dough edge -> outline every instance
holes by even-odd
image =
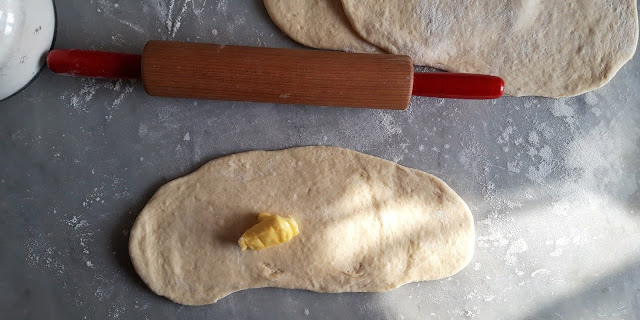
[[[320,31],[325,30],[324,34],[315,38],[311,35],[307,35],[307,32],[295,30],[296,24],[292,23],[296,18],[289,16],[287,10],[299,10],[302,2],[308,7],[307,10],[314,11],[321,11],[318,5],[318,1],[308,0],[287,0],[283,1],[279,0],[262,0],[265,8],[272,22],[283,32],[289,37],[295,41],[305,46],[320,49],[364,53],[387,53],[364,39],[355,31],[350,22],[346,17],[340,0],[325,0],[330,6],[337,5],[329,2],[336,2],[342,12],[342,16],[336,16],[329,12],[325,13],[327,17],[319,17],[325,20],[304,21],[304,23],[318,23],[319,26],[309,26],[312,28],[318,28]],[[326,24],[334,24],[336,33],[335,37],[328,33],[325,27]],[[284,3],[289,3],[289,7],[285,7]]]

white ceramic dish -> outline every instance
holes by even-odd
[[[5,99],[24,88],[38,73],[46,61],[46,55],[52,46],[55,30],[55,12],[52,0],[0,0],[0,100]]]

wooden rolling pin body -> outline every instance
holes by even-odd
[[[393,109],[407,109],[411,97],[413,82],[413,66],[410,57],[397,55],[357,54],[352,53],[268,48],[245,47],[224,45],[157,41],[150,41],[145,46],[142,59],[142,76],[145,89],[150,95],[186,98],[198,98],[220,100],[266,102],[286,104],[298,104]]]

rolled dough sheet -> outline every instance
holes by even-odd
[[[345,15],[340,0],[264,0],[265,6],[271,18],[279,28],[295,41],[306,46],[323,49],[365,53],[384,53],[380,49],[362,39],[353,29]]]
[[[617,0],[613,1],[593,0],[569,1],[547,0],[493,0],[479,1],[457,0],[342,0],[344,10],[356,31],[369,42],[391,53],[410,55],[415,63],[455,72],[481,73],[501,76],[505,81],[505,94],[517,96],[539,96],[556,97],[577,95],[606,84],[634,54],[638,38],[638,20],[636,0]]]
[[[237,154],[213,160],[191,174],[168,183],[159,189],[137,218],[130,236],[130,255],[137,273],[154,292],[181,304],[198,305],[213,303],[231,293],[248,288],[269,287],[296,288],[322,292],[386,291],[410,282],[444,278],[456,273],[468,264],[473,254],[475,237],[473,219],[468,207],[458,195],[441,180],[427,173],[401,166],[389,161],[341,148],[313,146],[274,151],[255,151]],[[261,251],[241,251],[237,241],[244,231],[254,224],[259,211],[294,217],[301,232],[289,242]]]

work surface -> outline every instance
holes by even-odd
[[[635,56],[606,87],[574,98],[560,99],[507,97],[494,101],[472,101],[414,98],[407,112],[157,98],[146,95],[140,82],[95,80],[58,76],[45,69],[27,89],[0,104],[0,307],[3,319],[302,319],[438,319],[461,318],[498,319],[640,319],[640,54]],[[136,216],[158,187],[219,156],[255,149],[271,150],[304,145],[334,145],[370,154],[431,173],[445,180],[469,205],[476,221],[477,245],[473,262],[456,276],[438,281],[414,283],[386,293],[321,294],[306,291],[265,288],[237,292],[208,307],[184,307],[152,293],[137,276],[127,254],[128,233]],[[160,39],[258,46],[299,48],[273,25],[260,1],[168,0],[143,2],[87,1],[57,1],[58,28],[55,47],[106,50],[139,53],[147,40]]]

